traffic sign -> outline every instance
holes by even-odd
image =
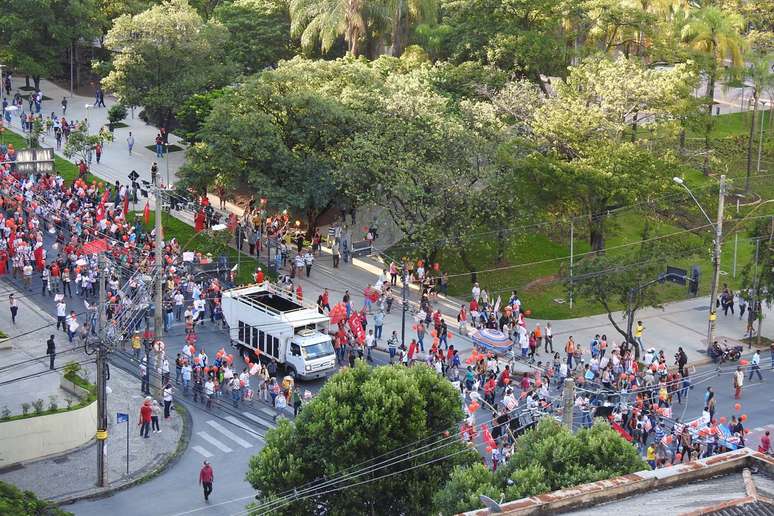
[[[128,176],[130,180],[135,181],[139,178],[139,174],[134,170],[133,169],[129,176]]]
[[[123,423],[124,422],[128,422],[130,416],[126,413],[122,413],[118,412],[116,416],[117,424]]]

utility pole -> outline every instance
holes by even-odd
[[[724,211],[724,206],[726,190],[726,175],[720,175],[717,219],[715,225],[715,233],[713,253],[713,276],[711,285],[710,300],[710,308],[707,335],[707,352],[709,353],[714,341],[717,315],[716,299],[718,295],[720,276],[722,241],[722,231]]]
[[[161,223],[162,217],[162,197],[160,188],[156,187],[155,190],[155,263],[157,271],[157,276],[155,284],[155,303],[154,324],[155,340],[160,341],[163,335],[163,288],[164,276],[162,227]],[[161,388],[160,374],[158,375],[150,375],[153,382],[153,392],[159,392]],[[150,368],[152,364],[148,363],[146,367]],[[155,362],[159,362],[158,354]]]
[[[573,307],[573,296],[574,294],[572,284],[573,271],[574,261],[574,218],[571,218],[570,235],[570,258],[569,262],[570,280],[569,304],[569,308],[572,309]]]
[[[98,258],[98,275],[99,287],[98,296],[99,300],[97,322],[98,327],[97,352],[96,364],[97,368],[97,430],[96,435],[97,445],[97,487],[104,487],[108,485],[107,470],[107,449],[106,445],[107,435],[107,414],[106,383],[107,377],[106,372],[107,348],[104,338],[105,323],[104,319],[106,298],[105,283],[105,270],[106,264],[104,253],[99,253]]]
[[[401,342],[404,347],[405,345],[405,335],[406,319],[406,315],[408,308],[408,273],[404,271],[402,281],[402,313],[401,336]]]
[[[563,408],[562,423],[568,430],[572,431],[573,427],[574,405],[575,400],[574,398],[575,390],[574,379],[568,376],[564,383],[562,396],[563,404]]]

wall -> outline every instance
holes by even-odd
[[[97,417],[97,405],[96,401],[80,409],[4,422],[0,422],[0,469],[21,462],[34,460],[69,450],[85,444],[95,436]]]

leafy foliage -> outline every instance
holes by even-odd
[[[314,400],[307,405],[293,423],[282,421],[276,430],[268,432],[266,445],[262,451],[251,459],[247,480],[262,493],[266,502],[297,486],[331,477],[347,468],[376,458],[426,439],[441,439],[436,446],[423,447],[421,452],[362,476],[355,475],[342,484],[333,484],[305,500],[301,499],[279,509],[282,514],[427,514],[432,495],[444,483],[455,464],[468,464],[475,461],[475,454],[459,441],[442,440],[439,433],[448,428],[456,426],[463,418],[458,394],[451,385],[429,368],[420,366],[410,368],[394,367],[370,368],[359,362],[356,367],[339,372],[328,381]],[[334,491],[333,487],[347,487],[345,494]],[[370,480],[362,485],[356,482]]]
[[[484,494],[495,500],[502,496],[508,501],[635,472],[648,468],[635,448],[604,422],[599,421],[590,428],[580,430],[574,434],[550,418],[544,418],[535,429],[527,432],[517,439],[516,450],[510,460],[493,473],[481,464],[455,468],[445,486],[435,494],[433,501],[435,509],[442,514],[454,514],[483,507],[477,495]]]
[[[204,22],[197,12],[184,0],[170,0],[133,16],[126,14],[117,18],[105,39],[105,46],[114,52],[111,71],[102,81],[103,86],[114,93],[124,105],[143,105],[150,121],[163,126],[168,126],[172,116],[186,98],[191,94],[203,92],[226,83],[232,73],[232,66],[224,64],[224,54],[228,33],[217,21]]]
[[[30,491],[22,491],[10,484],[0,481],[0,514],[4,514],[22,516],[72,516],[72,513],[66,512],[59,509],[54,505],[48,502],[39,499]]]

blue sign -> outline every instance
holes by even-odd
[[[117,413],[117,424],[123,423],[129,421],[129,415],[126,413]]]

